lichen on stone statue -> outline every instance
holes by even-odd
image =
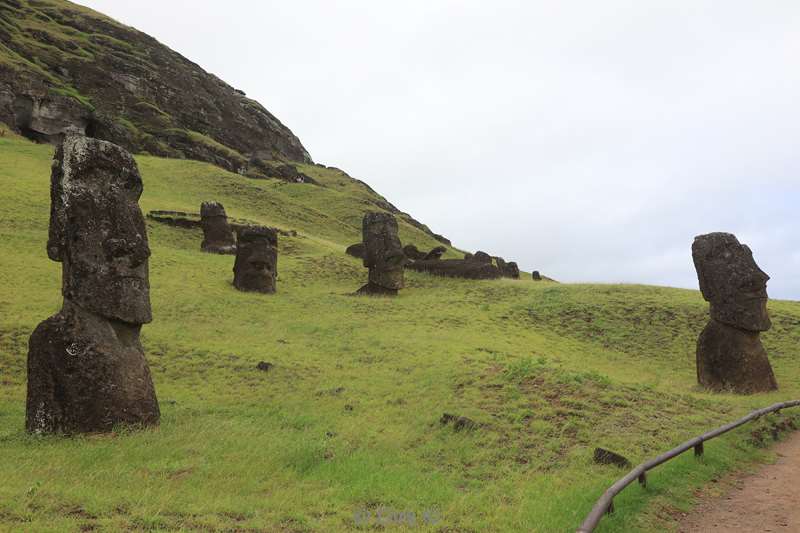
[[[358,294],[371,295],[396,296],[399,289],[404,288],[404,268],[407,262],[398,234],[398,225],[394,216],[384,212],[369,212],[364,215],[362,222],[362,238],[365,248],[363,265],[369,269],[368,283],[363,286],[358,290]]]
[[[56,151],[51,176],[51,210],[47,252],[50,259],[62,263],[63,307],[58,313],[38,325],[29,341],[26,430],[37,433],[81,433],[110,431],[117,424],[147,426],[159,423],[160,411],[150,372],[139,338],[141,326],[152,320],[149,294],[148,261],[150,253],[144,219],[138,205],[143,186],[136,163],[129,153],[113,144],[68,132]]]
[[[702,295],[710,304],[710,320],[700,335],[697,344],[697,381],[704,387],[716,391],[728,391],[745,394],[777,390],[777,383],[765,349],[760,340],[760,332],[770,330],[771,324],[767,310],[767,281],[771,278],[755,264],[751,250],[730,233],[711,233],[696,237],[692,246],[692,254]]]

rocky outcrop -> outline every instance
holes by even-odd
[[[209,161],[233,171],[246,172],[251,160],[276,160],[310,162],[311,158],[296,136],[264,107],[151,37],[95,12],[63,1],[48,2],[5,2],[0,12],[0,84],[0,119],[35,140],[52,141],[69,126],[96,137],[114,142],[132,151]],[[29,20],[36,20],[36,29],[32,29]]]
[[[470,261],[483,264],[492,264],[492,257],[488,253],[481,251],[477,251],[470,259]]]
[[[717,391],[729,391],[745,394],[768,391],[777,389],[777,383],[766,352],[760,340],[760,332],[770,329],[771,323],[767,310],[767,295],[766,286],[769,276],[761,270],[755,262],[751,250],[746,245],[742,245],[734,235],[726,233],[712,233],[696,237],[692,246],[692,254],[702,295],[710,304],[710,320],[698,339],[697,348],[697,380],[703,387]]]
[[[443,260],[419,260],[408,264],[406,268],[420,272],[424,272],[436,275],[469,279],[496,279],[501,277],[500,272],[494,264],[471,260],[445,259]]]
[[[441,246],[437,246],[428,252],[423,258],[423,260],[440,260],[443,255],[447,251],[445,247]]]
[[[116,424],[145,425],[158,424],[160,411],[149,369],[139,338],[141,326],[152,319],[149,295],[148,260],[150,253],[144,219],[138,205],[142,183],[135,161],[126,151],[110,143],[71,134],[66,136],[56,153],[51,178],[51,208],[47,253],[51,260],[62,262],[63,309],[38,326],[31,336],[29,345],[26,426],[28,431],[38,433],[77,433],[110,431]]]
[[[147,219],[170,226],[191,229],[202,228],[202,222],[201,215],[197,213],[163,210],[154,210],[147,213]],[[250,220],[228,217],[227,221],[234,232],[246,227],[259,225],[258,223]],[[290,237],[298,237],[299,233],[295,230],[288,230],[272,227],[270,229],[280,235]]]
[[[518,266],[516,262],[507,262],[501,257],[495,257],[494,259],[497,266],[500,271],[502,276],[507,278],[518,279],[520,278],[520,271]]]
[[[426,254],[418,249],[415,245],[411,244],[407,244],[409,245],[404,246],[403,250],[405,255],[407,259],[412,260],[417,260],[425,258]]]

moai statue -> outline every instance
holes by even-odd
[[[138,202],[143,187],[136,163],[130,154],[114,144],[68,132],[56,152],[51,175],[51,208],[47,252],[50,259],[62,263],[62,283],[63,305],[59,312],[38,325],[29,340],[26,430],[36,433],[81,433],[110,431],[117,424],[140,426],[156,425],[159,421],[160,411],[150,372],[139,338],[141,326],[151,321],[148,269],[149,248],[145,224]]]
[[[398,226],[395,217],[389,213],[377,212],[367,212],[364,217],[362,222],[363,242],[366,249],[363,263],[369,270],[368,283],[359,289],[358,294],[396,296],[399,289],[404,288],[404,267],[407,262],[398,234]]]
[[[475,262],[485,264],[492,264],[492,257],[485,252],[481,251],[477,251],[469,260]]]
[[[276,293],[276,286],[278,251],[277,234],[273,229],[261,226],[245,226],[237,229],[237,237],[236,256],[233,270],[234,274],[234,286],[241,291],[251,291],[265,293]]]
[[[741,244],[734,235],[726,233],[712,233],[696,237],[692,246],[692,254],[699,281],[700,289],[705,300],[710,302],[710,320],[700,335],[697,344],[697,381],[704,387],[717,391],[729,391],[746,394],[773,390],[777,389],[777,383],[765,350],[760,340],[760,332],[770,330],[771,324],[767,311],[767,298],[766,284],[770,277],[758,267],[749,248]]]
[[[444,246],[437,246],[429,251],[421,260],[440,260],[443,255],[447,250]]]
[[[201,248],[204,252],[223,254],[236,254],[236,244],[230,224],[229,225],[225,209],[221,203],[213,202],[203,202],[201,205],[201,224],[204,236],[203,240],[201,244]]]
[[[532,280],[535,281],[542,281],[542,279],[541,275],[539,271],[534,270],[532,273]]]
[[[517,263],[512,261],[507,263],[504,269],[504,276],[514,279],[520,279],[520,271]]]

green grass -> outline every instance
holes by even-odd
[[[776,393],[746,397],[701,392],[695,385],[693,345],[707,310],[699,292],[646,286],[568,285],[522,280],[466,281],[407,272],[407,287],[396,300],[350,296],[366,280],[366,270],[342,250],[360,239],[360,217],[377,199],[367,188],[332,169],[300,167],[324,186],[249,179],[197,162],[137,156],[144,180],[143,210],[198,211],[201,200],[221,200],[230,216],[299,231],[298,238],[280,237],[278,294],[271,296],[240,293],[231,286],[232,257],[199,253],[200,232],[147,223],[153,255],[150,264],[154,322],[143,329],[143,341],[164,414],[160,429],[70,438],[28,436],[23,432],[27,339],[34,326],[60,307],[60,266],[46,259],[51,147],[33,144],[7,133],[0,138],[0,445],[0,530],[61,531],[92,527],[104,530],[188,530],[343,531],[356,529],[355,513],[389,508],[416,513],[418,527],[386,526],[396,531],[573,531],[595,500],[622,472],[590,462],[594,445],[611,448],[638,462],[757,407],[800,395],[798,347],[799,302],[770,301],[775,329],[763,335],[782,389]],[[771,457],[752,442],[750,426],[708,444],[702,462],[688,455],[651,473],[648,490],[631,487],[616,500],[618,512],[604,521],[600,531],[649,531],[667,528],[669,516],[690,506],[693,490],[735,467]],[[437,423],[443,412],[468,416],[479,424],[477,430],[457,433]],[[401,240],[427,250],[439,243],[402,221]],[[276,364],[268,374],[254,369],[261,360]],[[423,524],[426,510],[439,522]]]

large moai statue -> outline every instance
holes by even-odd
[[[63,305],[59,312],[38,325],[29,340],[26,430],[37,433],[81,433],[110,431],[116,424],[146,426],[157,424],[161,415],[149,368],[139,340],[140,326],[151,321],[148,269],[149,247],[144,219],[138,205],[143,186],[136,163],[130,154],[114,144],[70,133],[66,135],[56,152],[51,175],[51,208],[47,252],[50,259],[62,263],[62,283]]]
[[[740,243],[734,235],[726,233],[711,233],[696,237],[692,246],[692,254],[699,281],[700,289],[705,300],[710,302],[710,321],[700,335],[697,345],[697,377],[700,384],[709,389],[747,394],[777,389],[777,383],[765,350],[760,340],[760,332],[770,330],[771,324],[767,311],[767,298],[766,284],[770,277],[755,264],[750,248]]]
[[[276,286],[278,251],[277,233],[271,228],[260,226],[246,226],[237,229],[237,237],[236,256],[233,270],[234,274],[234,286],[241,291],[249,291],[265,293],[276,293]]]
[[[398,234],[398,225],[394,216],[388,213],[378,212],[369,212],[364,215],[362,223],[363,242],[365,246],[365,256],[362,264],[369,269],[368,283],[358,290],[358,294],[396,296],[399,289],[404,288],[404,268],[407,261]]]
[[[203,202],[201,205],[201,224],[204,236],[203,240],[201,244],[201,248],[204,252],[223,254],[236,254],[236,242],[224,208],[222,204],[217,202]]]

